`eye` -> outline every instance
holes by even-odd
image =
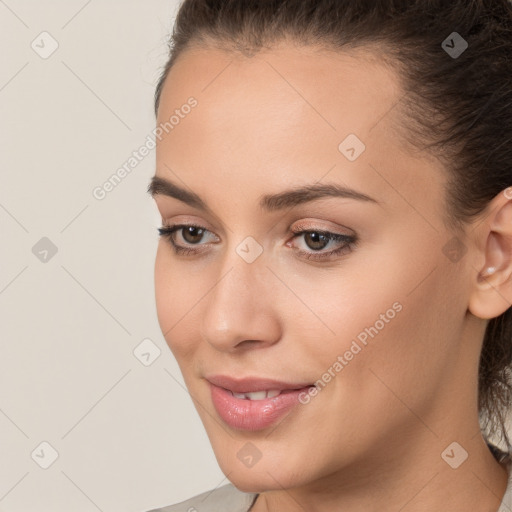
[[[176,243],[176,234],[181,233],[181,236],[185,242],[185,244],[198,245],[204,245],[199,243],[203,238],[206,233],[210,233],[210,231],[200,226],[194,225],[189,225],[177,224],[179,225],[163,226],[158,229],[159,235],[169,241],[176,254],[191,254],[199,252],[197,249],[189,248],[178,243]]]
[[[322,230],[310,229],[306,230],[293,231],[295,239],[300,237],[304,237],[305,246],[311,248],[312,252],[306,250],[300,249],[296,251],[300,256],[310,260],[328,260],[334,257],[351,251],[358,241],[356,235],[347,235],[329,232]],[[334,249],[323,252],[318,252],[327,247],[334,242]]]
[[[307,230],[292,230],[295,239],[304,236],[304,243],[312,250],[297,249],[296,252],[299,256],[311,260],[328,260],[334,257],[351,251],[358,241],[356,235],[346,235],[318,229],[309,229]],[[200,243],[203,239],[205,235],[209,233],[216,239],[218,238],[204,227],[196,225],[190,225],[178,224],[158,228],[159,235],[167,239],[176,254],[185,255],[190,255],[197,254],[203,250],[191,247],[205,245]],[[181,232],[181,237],[184,241],[184,244],[176,241],[176,235]],[[320,252],[334,242],[335,248],[331,250]],[[289,242],[285,244],[290,247]]]

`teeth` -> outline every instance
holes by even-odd
[[[258,392],[245,393],[246,397],[250,400],[262,400],[266,398],[267,396],[267,392],[265,391],[256,391]]]
[[[277,396],[282,392],[279,390],[270,390],[266,391],[261,391],[246,393],[240,393],[232,392],[233,396],[240,399],[257,400],[262,400],[266,398],[272,398]]]

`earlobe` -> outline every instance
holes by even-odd
[[[499,316],[512,305],[512,201],[504,194],[500,194],[489,204],[491,213],[483,222],[478,231],[478,236],[482,236],[485,242],[477,245],[482,247],[484,262],[481,268],[476,268],[476,278],[469,299],[468,309],[474,315],[483,319],[490,319]]]

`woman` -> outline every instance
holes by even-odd
[[[149,187],[162,219],[155,269],[157,311],[161,330],[177,361],[219,463],[230,484],[159,511],[207,512],[442,511],[509,512],[512,508],[511,449],[504,422],[511,402],[512,316],[512,8],[506,0],[338,0],[184,0],[177,16],[169,59],[157,88],[155,106],[158,126],[157,169]]]

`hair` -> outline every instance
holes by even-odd
[[[397,109],[402,115],[400,135],[409,149],[436,157],[447,170],[444,223],[455,234],[463,239],[465,226],[483,212],[494,197],[512,184],[512,4],[505,0],[184,0],[180,6],[169,42],[169,57],[156,87],[154,106],[157,115],[164,82],[177,59],[188,49],[216,48],[249,58],[258,51],[275,48],[280,41],[338,52],[365,51],[396,71],[404,94]],[[511,447],[505,423],[512,399],[512,308],[487,323],[479,364],[478,399],[480,425],[485,438],[496,437]],[[446,45],[453,48],[455,31],[467,42],[468,48],[459,55],[450,55]]]

